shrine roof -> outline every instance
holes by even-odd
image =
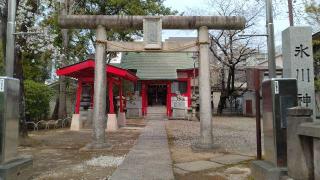
[[[137,70],[137,75],[140,80],[172,80],[177,79],[177,70],[188,69],[192,69],[194,65],[192,57],[192,53],[139,53],[132,52],[128,53],[123,53],[121,61],[121,67],[127,69],[133,69]]]
[[[74,64],[57,69],[56,74],[59,76],[67,76],[72,77],[77,79],[81,79],[94,78],[94,71],[95,63],[93,59],[87,59],[87,60]],[[123,78],[127,80],[133,81],[137,81],[139,79],[136,75],[125,69],[108,64],[107,66],[106,64],[106,72],[110,77],[110,75]]]

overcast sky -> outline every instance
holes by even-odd
[[[208,0],[166,0],[164,3],[166,6],[179,11],[180,12],[185,12],[189,10],[187,9],[207,9],[208,4]],[[275,32],[276,38],[275,37],[276,46],[280,46],[281,44],[281,32],[289,26],[289,22],[287,18],[288,12],[286,4],[283,4],[283,8],[277,11],[283,12],[279,16],[274,19],[275,28]],[[164,31],[162,37],[163,35],[163,39],[165,39],[171,36],[196,36],[196,32],[194,31]],[[261,25],[261,32],[265,34],[265,18],[258,23]],[[295,7],[297,9],[301,10],[304,8],[303,7],[300,3],[300,6],[298,2],[302,0],[296,0]],[[300,22],[295,22],[296,24],[303,25],[307,25],[305,21],[303,20],[298,21]],[[288,1],[282,0],[280,2],[286,2]]]

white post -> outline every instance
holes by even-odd
[[[199,28],[199,79],[200,113],[200,140],[195,146],[195,148],[204,149],[212,149],[213,147],[212,123],[211,92],[210,80],[209,59],[209,36],[208,29],[205,25]]]
[[[105,44],[101,43],[96,44],[95,64],[95,68],[94,91],[94,97],[93,120],[93,142],[85,148],[92,149],[97,149],[110,148],[111,146],[106,141],[105,135],[106,113],[106,92],[107,82],[106,73],[105,66],[106,68],[105,57]],[[96,29],[96,41],[106,41],[106,28],[100,25]]]

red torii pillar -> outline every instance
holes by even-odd
[[[119,111],[120,111],[118,115],[118,120],[120,128],[121,127],[126,126],[126,117],[123,106],[123,89],[122,85],[124,84],[122,84],[123,82],[121,78],[119,81],[119,104],[120,106]]]
[[[146,92],[147,94],[146,90],[147,91],[146,83],[144,82],[142,82],[141,94],[142,100],[142,114],[144,117],[147,113],[147,108],[146,110],[147,106],[146,108],[148,102],[147,101],[147,97]]]
[[[94,98],[93,99],[94,95],[94,84],[91,84],[91,93],[90,91],[91,98],[91,102],[90,105],[91,103],[90,107],[93,108]]]
[[[171,99],[172,95],[171,92],[171,82],[167,82],[167,116],[170,117],[171,117],[172,113],[171,112]]]
[[[120,108],[120,112],[123,112],[123,101],[122,96],[123,98],[123,94],[122,90],[123,92],[122,83],[122,79],[120,79],[119,90],[119,98],[120,102],[119,100]]]
[[[79,114],[80,110],[80,104],[82,92],[82,80],[80,79],[79,78],[77,86],[76,99],[75,114]]]
[[[113,94],[113,89],[114,79],[112,78],[108,79],[108,86],[109,102],[109,110],[107,122],[107,131],[114,131],[118,130],[118,126],[117,117],[114,111]]]
[[[113,80],[109,80],[108,82],[108,86],[109,102],[109,114],[115,114],[114,110],[113,95]]]

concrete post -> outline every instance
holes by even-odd
[[[313,165],[312,160],[313,162],[312,151],[312,138],[305,136],[300,136],[298,133],[299,124],[307,122],[312,122],[312,110],[308,108],[300,107],[296,107],[288,109],[287,126],[287,157],[288,175],[295,179],[313,179]]]
[[[208,28],[204,26],[199,28],[199,79],[200,113],[200,138],[199,143],[195,144],[195,148],[204,149],[212,149],[213,147],[212,123],[211,93],[209,67],[209,39]]]
[[[105,135],[106,113],[106,86],[107,80],[106,76],[105,50],[105,44],[98,43],[96,45],[95,64],[95,68],[94,91],[94,97],[93,120],[93,141],[90,145],[89,143],[86,148],[91,149],[98,149],[109,148],[112,146],[107,143],[106,144]],[[100,25],[96,29],[96,40],[102,40],[102,41],[106,40],[106,28]]]

